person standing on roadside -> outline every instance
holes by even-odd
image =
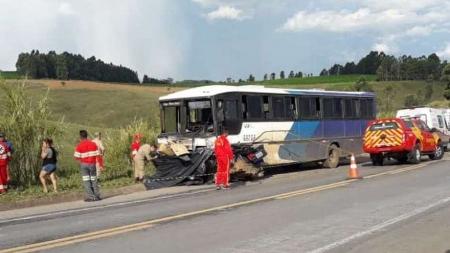
[[[96,166],[97,178],[99,178],[102,171],[104,171],[104,162],[103,158],[105,150],[102,140],[102,133],[100,132],[96,132],[95,134],[94,132],[95,139],[94,137],[93,141],[97,146],[99,152],[99,156],[97,157]]]
[[[49,177],[52,183],[54,192],[58,192],[57,189],[57,179],[55,174],[57,167],[57,152],[55,148],[53,146],[53,140],[49,138],[46,138],[43,142],[41,152],[41,159],[43,160],[42,167],[39,177],[45,193],[49,192],[48,191],[46,184],[46,177]]]
[[[87,202],[96,201],[101,200],[98,186],[97,181],[96,166],[97,158],[99,155],[98,147],[94,142],[88,139],[88,134],[86,130],[80,130],[80,143],[76,146],[74,156],[80,163],[80,170],[82,177],[82,179],[87,196],[85,200]]]
[[[141,145],[141,140],[142,136],[140,133],[136,133],[133,137],[133,140],[130,147],[131,152],[130,154],[132,166],[134,170],[135,174],[135,182],[139,182],[139,178],[137,177],[136,176],[136,168],[135,159],[134,159]]]
[[[228,190],[229,186],[229,181],[230,167],[233,162],[234,157],[232,149],[230,144],[227,138],[228,134],[228,130],[224,129],[222,135],[218,136],[215,142],[215,148],[214,150],[216,158],[217,164],[217,171],[215,179],[215,183],[218,190],[223,188]]]
[[[9,148],[6,142],[5,135],[4,133],[0,132],[0,194],[6,193],[6,192],[8,188],[9,175],[8,168],[8,164],[11,158],[11,153]]]

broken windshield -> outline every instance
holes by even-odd
[[[186,132],[213,132],[213,121],[211,105],[211,100],[198,100],[194,101],[187,101],[187,117]]]

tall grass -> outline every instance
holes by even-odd
[[[10,163],[10,173],[13,184],[21,186],[30,186],[38,182],[38,174],[41,168],[40,149],[42,140],[47,137],[57,137],[62,131],[63,122],[50,121],[51,113],[48,106],[49,102],[48,92],[34,101],[25,93],[25,82],[18,82],[7,85],[4,81],[0,81],[0,89],[4,95],[4,110],[1,111],[0,129],[6,133],[8,140],[12,141],[14,146],[13,160]]]

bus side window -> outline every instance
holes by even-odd
[[[263,105],[264,117],[262,118],[266,119],[270,119],[269,101],[269,97],[267,96],[263,96]]]
[[[247,109],[247,102],[245,94],[243,97],[242,95],[242,102],[241,106],[242,108],[241,107],[242,111],[242,117],[244,120],[247,119],[247,112],[246,107]]]

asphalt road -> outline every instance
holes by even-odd
[[[0,250],[12,248],[18,252],[46,251],[50,252],[227,252],[445,252],[450,248],[450,163],[448,154],[442,161],[426,161],[418,165],[398,165],[394,163],[381,167],[373,167],[367,164],[358,165],[364,180],[345,181],[348,165],[335,169],[311,169],[273,175],[263,180],[244,184],[235,184],[231,190],[219,191],[210,191],[179,197],[169,198],[77,213],[60,214],[42,219],[26,219],[22,221],[0,221]]]

